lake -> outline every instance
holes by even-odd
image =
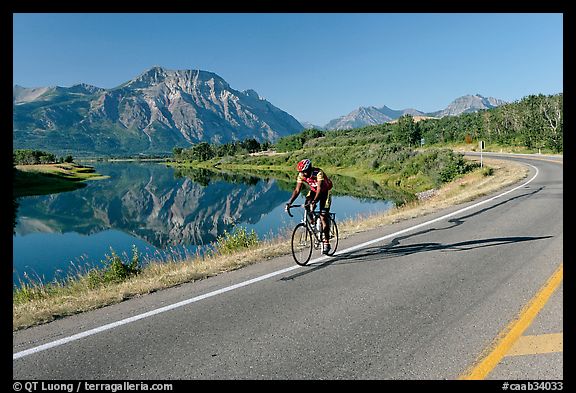
[[[45,283],[84,271],[93,266],[101,266],[111,251],[128,259],[132,254],[132,247],[136,246],[143,260],[179,258],[201,252],[226,231],[232,232],[235,226],[255,231],[261,240],[289,233],[301,217],[299,212],[292,218],[283,210],[295,184],[296,172],[290,179],[270,178],[248,174],[218,173],[205,170],[178,170],[161,163],[147,162],[103,162],[89,165],[94,166],[97,172],[111,177],[107,179],[87,182],[87,186],[78,190],[55,194],[20,198],[13,242],[13,282],[16,287],[27,276]],[[338,221],[386,211],[395,205],[394,196],[374,183],[332,175],[335,186],[332,207]],[[295,203],[304,201],[302,196]]]

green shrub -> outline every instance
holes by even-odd
[[[215,252],[222,254],[231,254],[237,251],[250,248],[258,245],[258,239],[257,235],[253,229],[248,233],[245,227],[238,227],[233,229],[232,233],[225,230],[223,234],[218,237],[214,245]]]
[[[491,167],[484,167],[482,171],[482,174],[485,176],[492,176],[494,173],[494,169]]]
[[[111,247],[111,256],[106,255],[105,267],[101,269],[93,268],[87,274],[87,278],[90,286],[95,287],[107,283],[115,283],[124,281],[129,278],[140,273],[141,269],[139,265],[139,255],[136,246],[132,247],[133,255],[131,260],[125,262],[116,254]]]

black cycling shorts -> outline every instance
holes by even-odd
[[[331,190],[328,190],[320,195],[318,203],[319,203],[319,209],[320,213],[327,213],[330,211],[331,201]],[[316,193],[311,190],[310,190],[306,197],[306,203],[310,202],[311,201],[315,198]]]

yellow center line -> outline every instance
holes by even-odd
[[[474,365],[470,370],[461,375],[458,379],[463,380],[475,380],[484,379],[510,350],[514,344],[534,319],[539,312],[544,306],[552,294],[560,284],[563,278],[563,264],[562,262],[546,283],[523,309],[517,318],[508,325],[498,336],[493,344],[488,349],[489,353]]]
[[[536,160],[549,162],[558,164],[563,165],[563,161],[553,160],[551,159],[531,157],[530,159]]]

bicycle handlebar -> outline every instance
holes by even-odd
[[[286,210],[289,216],[292,217],[293,217],[293,216],[290,211],[291,208],[301,207],[303,205],[286,205]]]
[[[310,204],[299,204],[297,205],[287,205],[287,209],[286,210],[289,216],[292,217],[294,216],[290,213],[290,209],[293,208],[304,207],[304,208]]]

